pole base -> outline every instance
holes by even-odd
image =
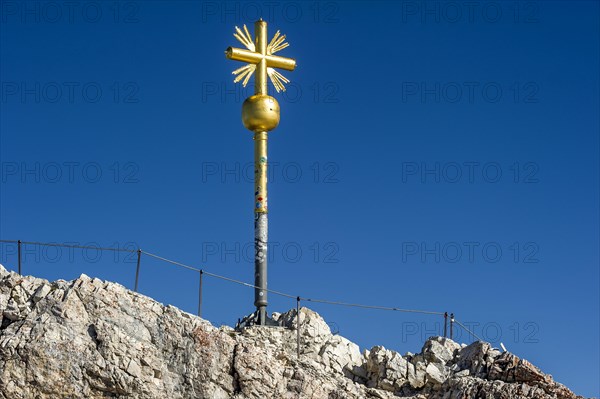
[[[260,323],[259,311],[258,310],[253,313],[244,317],[240,321],[239,318],[235,328],[236,331],[240,331],[247,327],[256,326],[281,327],[280,323],[265,315],[264,323]]]

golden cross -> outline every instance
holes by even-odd
[[[234,36],[238,40],[247,48],[247,50],[238,48],[230,47],[226,50],[226,58],[247,63],[248,64],[232,72],[236,76],[234,80],[236,83],[242,81],[244,88],[255,71],[255,94],[262,94],[267,95],[267,76],[270,78],[277,92],[285,91],[285,84],[290,81],[273,68],[280,68],[286,70],[293,71],[297,65],[294,59],[273,55],[277,52],[289,46],[285,39],[285,35],[281,35],[279,31],[277,31],[271,41],[267,44],[267,23],[261,19],[255,23],[255,41],[253,42],[252,38],[245,24],[242,30],[236,26]]]

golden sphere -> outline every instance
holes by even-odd
[[[249,130],[255,132],[265,131],[266,132],[273,130],[278,126],[280,119],[280,107],[276,99],[270,96],[262,94],[258,94],[250,97],[245,100],[242,106],[242,120],[245,127]]]

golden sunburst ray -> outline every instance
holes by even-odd
[[[255,50],[255,45],[253,42],[252,37],[247,28],[245,24],[243,26],[243,31],[238,27],[236,25],[235,29],[237,33],[234,33],[233,36],[239,41],[249,50],[254,52]]]
[[[245,88],[250,78],[255,71],[257,65],[253,64],[248,64],[246,65],[241,67],[233,71],[232,74],[236,75],[234,82],[235,83],[242,81],[243,88],[244,86]]]
[[[284,91],[286,91],[285,84],[289,83],[290,81],[284,76],[273,68],[268,67],[270,68],[267,68],[267,73],[277,92]]]
[[[273,37],[267,47],[267,54],[273,55],[272,50],[274,44],[276,42],[280,35],[280,31],[278,30]]]
[[[286,37],[285,35],[281,35],[279,30],[278,30],[273,37],[270,43],[268,44],[267,49],[267,54],[271,55],[289,46],[289,43],[285,42]]]

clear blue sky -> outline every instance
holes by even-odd
[[[269,160],[273,166],[269,190],[271,255],[268,287],[301,296],[397,307],[455,312],[460,321],[470,323],[476,334],[529,360],[583,396],[599,396],[599,191],[599,6],[596,1],[568,2],[267,2],[153,1],[123,2],[21,2],[4,0],[0,3],[1,141],[0,238],[140,248],[223,275],[251,282],[253,226],[252,139],[240,122],[241,102],[251,91],[233,85],[231,71],[241,64],[224,59],[224,49],[237,43],[232,35],[235,25],[252,24],[260,15],[269,22],[270,36],[279,28],[292,45],[279,54],[297,58],[298,69],[283,74],[293,81],[286,95],[275,94],[281,105],[282,124],[270,135]],[[309,304],[345,336],[367,348],[379,343],[402,352],[419,350],[425,336],[440,333],[441,318]],[[133,286],[134,259],[76,251],[25,248],[24,272],[48,279],[73,278],[83,273]],[[139,290],[161,301],[196,313],[198,275],[144,256]],[[214,323],[230,323],[253,310],[251,289],[206,278],[203,315]],[[270,311],[284,311],[296,305],[292,300],[271,296]],[[3,245],[0,262],[15,270],[14,246]],[[458,340],[471,342],[464,333]]]

